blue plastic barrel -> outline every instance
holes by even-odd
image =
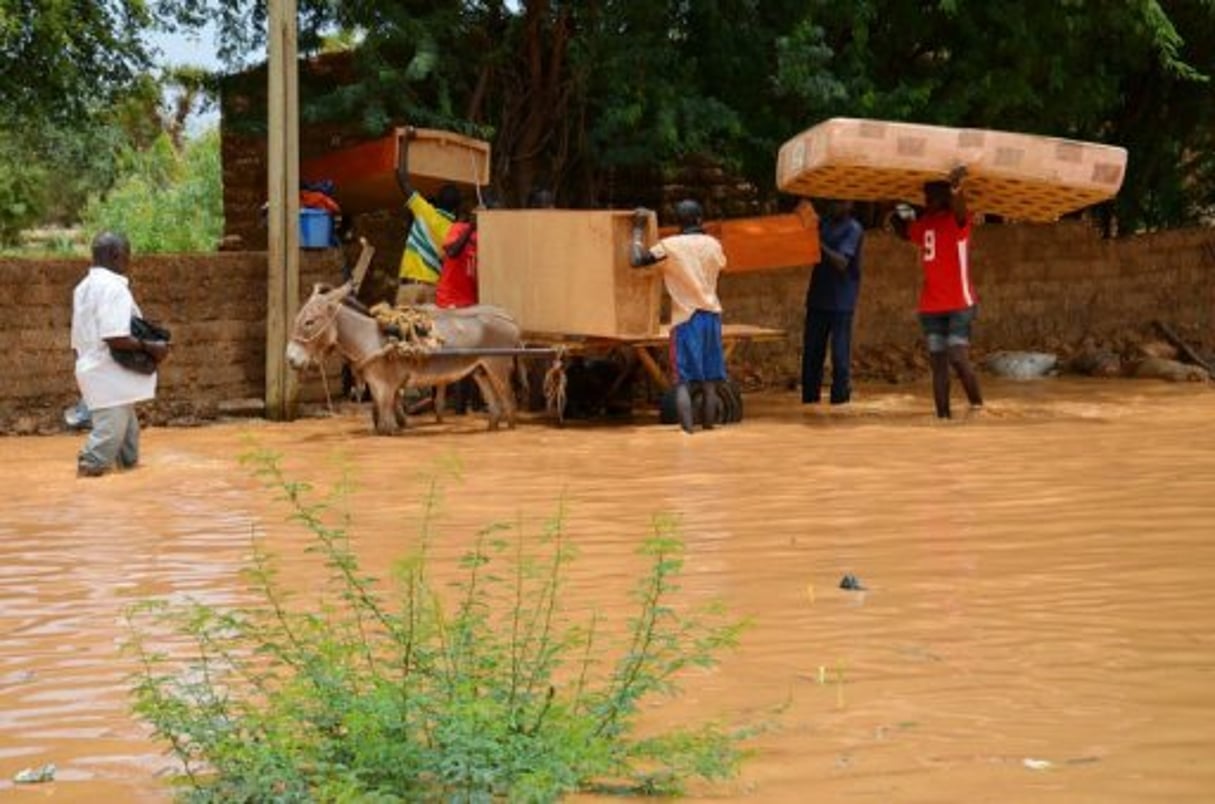
[[[323,249],[331,247],[333,238],[333,220],[325,210],[306,208],[300,210],[299,235],[300,247],[307,249]]]

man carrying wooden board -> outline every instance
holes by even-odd
[[[396,301],[397,306],[415,306],[421,304],[434,303],[436,286],[442,273],[443,246],[462,203],[461,193],[453,184],[446,184],[440,188],[433,204],[413,187],[408,170],[408,143],[415,133],[413,128],[407,128],[399,140],[396,176],[397,182],[406,199],[406,205],[413,218],[400,264],[399,279],[400,283]]]
[[[719,415],[718,385],[726,380],[725,362],[721,331],[721,305],[716,292],[718,276],[727,263],[720,243],[702,229],[703,216],[700,204],[688,198],[676,204],[676,216],[681,230],[679,234],[663,238],[652,248],[645,247],[644,238],[651,211],[644,209],[635,210],[630,259],[633,268],[659,265],[672,303],[671,339],[676,379],[676,408],[682,430],[690,435],[695,427],[691,391],[694,384],[702,388],[702,423],[705,429],[712,429]]]

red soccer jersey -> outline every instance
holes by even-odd
[[[463,250],[454,257],[446,257],[446,248],[457,241],[469,227],[470,223],[458,222],[451,226],[443,246],[444,252],[441,275],[436,287],[436,305],[445,308],[466,307],[478,304],[477,261],[477,232],[472,232]]]
[[[977,303],[977,297],[970,279],[968,250],[971,222],[968,215],[965,225],[959,226],[952,211],[939,211],[912,222],[908,231],[910,241],[919,247],[923,272],[923,283],[918,310],[923,313],[940,313],[966,309]]]

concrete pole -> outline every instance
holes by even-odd
[[[289,420],[294,417],[298,390],[295,374],[285,360],[285,348],[299,303],[299,156],[297,38],[297,0],[268,0],[268,182],[269,220],[266,338],[266,380],[265,407],[267,417],[273,420]]]

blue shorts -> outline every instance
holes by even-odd
[[[721,318],[719,314],[697,309],[689,320],[675,327],[671,334],[672,365],[675,369],[677,382],[725,381],[726,373],[721,331]]]
[[[929,353],[945,352],[949,346],[969,346],[972,324],[977,315],[977,305],[965,309],[940,313],[921,313],[919,317]]]

